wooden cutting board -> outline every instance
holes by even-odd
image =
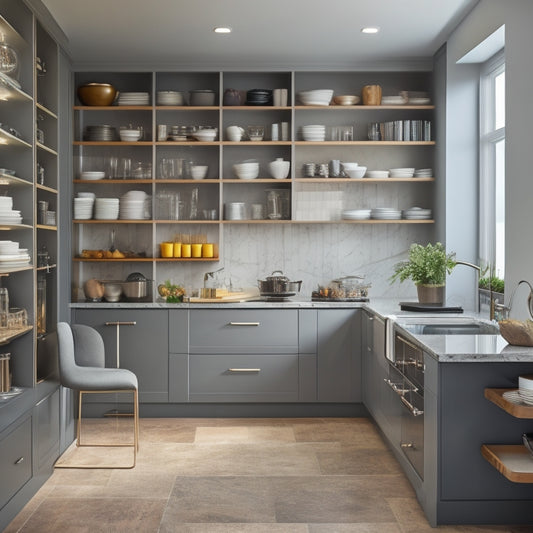
[[[223,296],[212,298],[190,297],[187,300],[188,302],[193,303],[215,303],[236,302],[250,300],[254,299],[259,298],[260,294],[258,288],[249,288],[241,291],[235,292],[229,292]]]

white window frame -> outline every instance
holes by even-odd
[[[503,49],[483,64],[480,70],[480,100],[479,105],[480,119],[479,126],[480,130],[479,143],[480,166],[479,171],[479,256],[494,268],[496,258],[496,194],[503,195],[504,191],[496,191],[496,146],[499,141],[505,141],[505,126],[495,129],[495,78],[505,71],[505,57]],[[493,275],[503,278],[505,265],[500,265],[499,269],[492,271]]]

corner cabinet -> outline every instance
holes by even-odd
[[[75,73],[75,88],[90,82],[110,83],[122,94],[147,94],[149,98],[140,105],[130,105],[132,100],[120,100],[109,106],[84,106],[78,99],[74,107],[73,176],[73,197],[94,195],[96,199],[115,198],[123,205],[122,196],[135,189],[147,200],[145,211],[131,216],[132,210],[125,209],[112,216],[79,210],[73,221],[73,301],[83,300],[83,283],[88,279],[125,279],[132,270],[140,272],[150,279],[167,280],[177,264],[201,263],[202,270],[206,271],[206,263],[220,261],[223,255],[223,232],[227,225],[329,224],[387,224],[432,225],[433,219],[379,219],[357,220],[342,218],[342,211],[388,206],[398,210],[419,206],[431,209],[433,174],[415,178],[372,178],[354,179],[321,175],[319,171],[308,178],[308,164],[325,169],[331,161],[355,161],[371,170],[408,167],[431,169],[434,165],[434,141],[368,141],[368,123],[433,121],[434,105],[328,106],[300,106],[298,93],[328,84],[336,94],[360,94],[363,85],[376,82],[383,86],[383,94],[397,94],[402,90],[431,92],[431,72],[327,72],[327,84],[322,72],[100,72]],[[286,90],[287,101],[275,101],[273,105],[246,105],[246,92],[256,87]],[[169,242],[212,243],[212,254],[174,253],[162,258],[159,244]],[[264,127],[262,141],[251,140],[245,135],[240,141],[230,140],[227,133],[228,126],[239,126],[245,130],[256,125]],[[234,171],[234,163],[257,159],[260,172],[255,179],[239,179]],[[321,123],[327,131],[326,141],[303,141],[302,126]],[[287,179],[274,179],[269,173],[269,162],[279,158],[291,163]],[[190,91],[214,92],[214,105],[187,105]],[[194,127],[218,128],[214,141],[196,141],[191,133]],[[119,141],[120,127],[142,128],[143,136],[139,141]],[[191,179],[190,166],[207,166],[205,179]],[[169,91],[180,94],[179,105],[162,105]],[[230,90],[241,97],[240,105],[226,105],[225,96]],[[234,202],[244,206],[238,216],[230,215],[228,206]],[[336,132],[347,126],[351,134],[339,140]],[[107,252],[116,248],[122,253],[112,256]]]
[[[17,68],[11,72],[0,72],[0,196],[5,199],[0,210],[0,241],[4,242],[0,255],[0,286],[7,291],[9,302],[8,318],[0,331],[1,356],[9,356],[9,365],[0,392],[0,447],[2,451],[2,470],[7,477],[0,495],[0,530],[4,528],[51,474],[54,462],[59,454],[59,389],[54,335],[57,318],[57,271],[55,265],[58,248],[57,230],[59,185],[58,178],[58,106],[59,47],[26,2],[15,0],[0,0],[0,31],[4,43],[15,51]]]

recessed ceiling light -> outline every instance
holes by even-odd
[[[370,34],[375,34],[379,32],[379,28],[377,27],[365,27],[361,29],[362,34],[363,33]]]
[[[231,28],[227,27],[215,27],[213,31],[216,33],[225,34],[231,33]]]

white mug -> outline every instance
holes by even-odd
[[[240,141],[245,132],[243,128],[239,126],[233,125],[232,126],[228,126],[226,129],[227,134],[230,141],[236,142]]]

